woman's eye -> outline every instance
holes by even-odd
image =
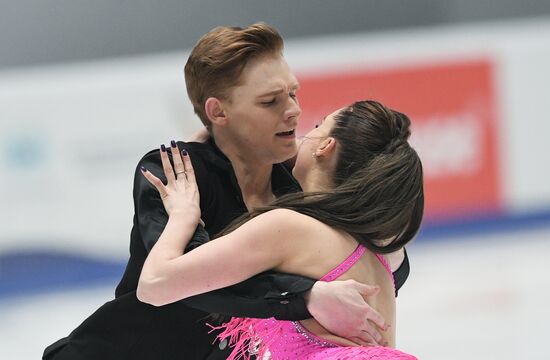
[[[296,93],[290,93],[289,96],[294,99],[296,99],[297,96]]]

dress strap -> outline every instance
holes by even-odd
[[[384,256],[380,254],[376,253],[375,254],[378,259],[382,264],[385,268],[389,274],[393,284],[395,290],[395,280],[389,264]]]
[[[347,271],[357,262],[364,253],[366,249],[363,245],[359,244],[352,254],[345,260],[339,265],[321,278],[320,281],[324,281],[329,282],[334,280]]]

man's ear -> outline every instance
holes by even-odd
[[[332,137],[327,137],[327,138],[321,141],[314,154],[318,157],[327,157],[333,154],[336,149],[336,139]]]
[[[206,100],[205,105],[205,112],[207,116],[211,123],[217,125],[222,126],[227,123],[227,119],[223,104],[220,100],[214,97],[211,97]]]

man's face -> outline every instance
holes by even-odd
[[[257,58],[247,64],[240,77],[240,84],[232,89],[228,100],[224,100],[224,109],[229,122],[223,131],[244,150],[252,157],[261,162],[278,163],[293,157],[297,152],[295,132],[301,112],[296,96],[298,85],[297,80],[291,72],[288,65],[282,56],[269,55]]]

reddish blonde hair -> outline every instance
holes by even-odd
[[[194,47],[185,66],[185,78],[188,95],[193,105],[195,112],[206,127],[210,129],[210,122],[205,112],[205,102],[210,97],[216,97],[222,99],[227,99],[229,90],[233,87],[238,85],[241,73],[248,62],[263,55],[282,55],[284,43],[282,38],[276,29],[264,23],[256,23],[244,28],[223,26],[215,28],[203,36]]]

